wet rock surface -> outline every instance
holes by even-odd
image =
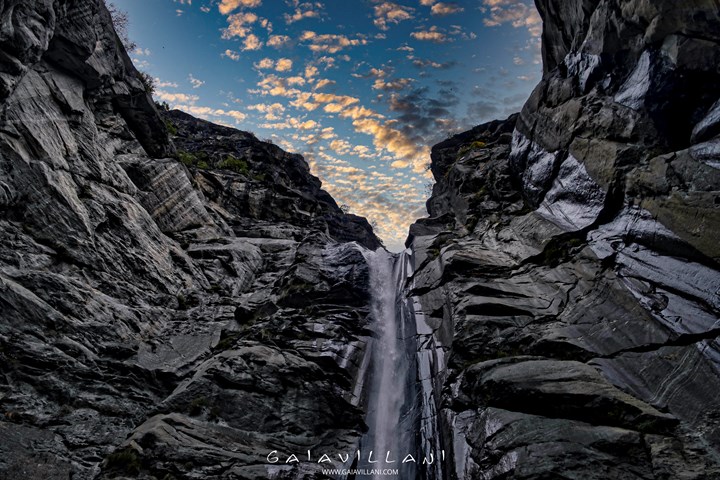
[[[414,257],[415,273],[409,284],[419,323],[426,328],[418,355],[432,358],[433,395],[424,402],[426,411],[436,410],[444,448],[452,452],[444,478],[523,479],[570,478],[595,479],[710,479],[720,477],[720,312],[720,268],[717,263],[720,184],[718,173],[718,88],[719,16],[716,2],[537,1],[544,20],[544,77],[521,113],[504,121],[484,124],[434,147],[431,168],[437,183],[428,204],[429,217],[412,225],[408,242]]]
[[[302,159],[243,132],[210,124],[178,112],[158,112],[114,31],[107,10],[99,0],[45,2],[0,2],[2,63],[0,78],[0,459],[0,478],[54,479],[141,478],[145,479],[266,478],[318,478],[319,465],[305,460],[286,466],[268,466],[266,456],[275,449],[282,458],[307,451],[352,452],[366,428],[362,408],[361,366],[369,333],[368,268],[359,249],[381,245],[366,220],[343,213]]]

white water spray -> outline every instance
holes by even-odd
[[[372,366],[369,373],[368,408],[367,422],[369,430],[362,442],[364,462],[361,467],[368,470],[399,469],[398,477],[374,475],[369,478],[386,480],[416,478],[416,465],[409,463],[401,463],[408,453],[417,458],[417,441],[418,423],[416,367],[416,341],[414,324],[404,314],[405,305],[401,293],[408,275],[409,260],[405,254],[394,255],[382,250],[366,252],[365,257],[370,269],[371,307],[374,320],[374,337],[371,348]],[[369,451],[373,452],[372,461],[368,461]]]

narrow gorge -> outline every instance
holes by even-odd
[[[243,131],[203,121],[179,110],[159,111],[116,33],[102,0],[0,0],[0,479],[61,480],[140,479],[144,480],[382,478],[441,480],[712,480],[720,478],[720,73],[720,4],[715,0],[536,0],[543,22],[543,77],[520,113],[461,133],[433,147],[430,168],[435,181],[425,217],[412,224],[404,253],[388,254],[366,219],[343,212],[302,158]],[[395,475],[356,475],[348,470],[399,469]]]

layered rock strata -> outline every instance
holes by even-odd
[[[433,397],[425,401],[436,410],[443,446],[453,454],[444,478],[523,479],[570,478],[595,479],[720,479],[720,303],[719,230],[720,210],[719,22],[717,2],[627,1],[601,0],[571,1],[541,0],[536,3],[544,19],[543,48],[544,76],[520,115],[480,126],[434,147],[431,170],[437,182],[427,206],[431,216],[414,224],[407,244],[413,249],[415,273],[409,285],[417,302],[416,312],[430,328],[418,353],[433,360]]]
[[[368,268],[360,250],[381,245],[364,219],[344,214],[300,158],[243,132],[210,124],[177,112],[159,114],[113,29],[108,11],[100,0],[1,1],[0,62],[0,417],[0,478],[40,479],[141,478],[147,479],[266,478],[310,478],[322,467],[306,458],[306,451],[352,452],[365,430],[360,369],[369,332]],[[266,456],[274,450],[283,461],[269,466]],[[285,458],[296,453],[301,462],[286,465]]]

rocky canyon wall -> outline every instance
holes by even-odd
[[[0,479],[86,479],[95,478],[202,479],[310,478],[322,467],[306,458],[306,451],[353,452],[364,430],[362,367],[369,330],[368,269],[360,250],[381,245],[365,220],[342,212],[301,158],[234,129],[209,124],[179,112],[158,112],[112,27],[111,18],[101,0],[0,0],[0,439]],[[279,465],[269,465],[266,456],[277,450]],[[299,464],[285,464],[291,453],[300,456]]]
[[[720,479],[720,266],[720,135],[720,5],[715,1],[537,0],[543,20],[544,77],[519,115],[477,127],[437,145],[432,152],[432,171],[437,183],[428,202],[429,217],[412,225],[408,242],[414,254],[415,273],[408,286],[429,332],[419,338],[420,355],[433,360],[433,396],[425,401],[436,407],[443,448],[452,453],[445,478],[522,479]]]

